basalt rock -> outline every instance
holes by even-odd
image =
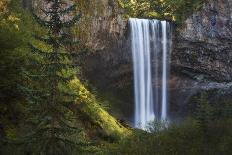
[[[232,0],[207,0],[201,10],[194,13],[186,19],[181,28],[174,29],[173,36],[171,67],[170,86],[170,111],[174,117],[183,112],[190,98],[199,92],[211,89],[224,89],[228,90],[232,87],[226,83],[232,82]],[[126,110],[122,107],[126,111],[130,111],[124,115],[133,115],[133,77],[132,56],[128,34],[127,20],[123,18],[123,10],[119,8],[118,4],[114,1],[108,0],[94,0],[91,4],[92,9],[82,20],[82,24],[87,32],[84,33],[85,38],[84,40],[87,45],[92,51],[91,55],[86,58],[84,62],[83,69],[90,82],[99,88],[112,91],[117,96],[121,96],[120,92],[128,89],[130,93],[126,94],[123,99],[126,105],[130,104],[130,109]],[[83,24],[84,20],[87,24]]]
[[[123,11],[118,5],[117,1],[107,0],[94,0],[85,5],[89,8],[81,8],[84,15],[80,23],[81,36],[82,40],[87,47],[91,50],[91,54],[84,61],[83,70],[90,81],[96,85],[102,88],[110,88],[121,87],[127,82],[124,82],[127,77],[131,78],[128,74],[132,73],[131,66],[131,58],[128,41],[126,37],[127,20],[123,16]]]
[[[172,71],[179,72],[188,76],[198,74],[202,76],[198,78],[222,82],[228,82],[232,81],[232,0],[208,0],[200,11],[194,13],[186,19],[182,27],[174,31],[173,40],[172,63]],[[130,48],[129,41],[126,36],[127,28],[127,21],[123,17],[123,10],[119,8],[118,3],[108,0],[102,0],[97,3],[93,0],[92,6],[93,10],[87,14],[87,18],[83,19],[89,23],[85,29],[90,33],[86,34],[86,42],[88,46],[92,51],[91,56],[86,59],[85,68],[88,77],[93,77],[98,80],[91,79],[93,81],[104,81],[104,86],[111,87],[120,86],[122,87],[132,80],[132,56]]]
[[[170,108],[169,110],[172,117],[182,117],[188,115],[189,107],[189,102],[193,103],[191,100],[194,96],[202,92],[208,92],[208,90],[213,90],[216,92],[225,91],[227,95],[231,93],[232,85],[231,87],[232,75],[232,10],[232,0],[208,0],[200,11],[193,13],[183,24],[183,26],[174,32],[173,42],[172,63],[172,72],[170,88]],[[219,97],[211,96],[211,101],[219,99]],[[221,99],[225,95],[218,93]]]
[[[81,41],[90,49],[91,53],[86,58],[82,59],[83,64],[82,68],[85,78],[87,78],[90,84],[96,88],[100,94],[100,97],[105,98],[112,103],[109,104],[111,108],[110,113],[117,117],[118,119],[129,120],[132,122],[133,106],[133,81],[132,58],[129,41],[127,37],[127,20],[124,16],[124,10],[121,9],[116,1],[110,0],[92,0],[92,1],[83,6],[81,11],[83,15],[80,22],[80,32]]]
[[[198,73],[202,74],[203,78],[221,82],[228,82],[232,81],[232,0],[209,0],[204,5],[201,11],[196,12],[189,17],[184,23],[183,27],[178,30],[173,40],[174,44],[174,49],[172,55],[172,64],[174,69],[183,73],[185,72]]]

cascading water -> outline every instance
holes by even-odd
[[[135,127],[145,129],[146,125],[150,122],[156,120],[167,120],[168,116],[167,111],[168,93],[168,87],[167,83],[169,70],[169,62],[171,39],[171,32],[170,25],[167,21],[152,20],[131,18],[129,21],[131,32],[131,41],[133,58],[134,74],[135,103]]]

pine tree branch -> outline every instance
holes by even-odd
[[[47,21],[42,19],[33,12],[32,15],[35,20],[36,20],[38,24],[44,27],[47,27],[48,28],[53,26],[53,22]]]
[[[30,49],[31,47],[32,52],[43,56],[48,57],[49,56],[49,52],[43,51],[35,47],[35,46],[30,43],[28,45]]]
[[[68,57],[70,58],[71,56],[75,54],[76,53],[72,53],[60,52],[55,52],[57,53],[51,52],[43,51],[37,48],[33,45],[30,43],[28,45],[31,49],[33,53],[41,55],[46,58],[48,58],[52,56],[57,55],[63,58]]]
[[[34,74],[24,70],[21,72],[26,76],[30,78],[38,78],[36,79],[40,78],[44,78],[45,76],[45,78],[49,76],[45,74]]]
[[[63,10],[58,12],[59,14],[64,15],[68,14],[76,9],[77,5],[73,4],[75,5],[72,5],[69,7]]]
[[[50,45],[53,45],[55,42],[56,44],[55,39],[51,38],[52,37],[46,38],[40,37],[36,35],[34,35],[34,37],[35,39],[46,43]]]
[[[73,5],[63,10],[55,11],[49,11],[42,9],[41,10],[44,14],[48,15],[53,14],[65,15],[68,14],[76,9],[77,5]]]
[[[62,27],[69,28],[73,26],[76,22],[80,20],[81,16],[80,12],[79,14],[75,15],[77,16],[74,16],[72,20],[65,22],[64,22],[60,24],[61,26]]]

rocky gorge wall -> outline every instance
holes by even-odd
[[[91,51],[91,55],[85,59],[85,65],[83,65],[86,74],[95,84],[99,82],[101,87],[119,87],[122,79],[118,78],[125,73],[131,72],[130,64],[127,63],[131,61],[130,51],[128,41],[125,35],[127,27],[127,20],[123,16],[123,10],[119,8],[117,1],[109,0],[93,0],[93,1],[85,3],[86,7],[82,7],[81,11],[83,15],[80,24],[80,37],[84,43]],[[122,77],[125,78],[125,76]]]
[[[171,110],[175,116],[178,113],[184,113],[188,107],[189,100],[195,95],[200,92],[210,90],[223,91],[222,95],[231,93],[232,71],[232,4],[232,0],[207,0],[202,9],[194,13],[186,19],[182,27],[176,30],[173,39],[172,64],[171,62],[172,72],[170,88],[171,99],[170,106]]]
[[[86,58],[82,59],[83,64],[82,66],[82,70],[86,79],[88,79],[89,83],[98,90],[103,97],[109,99],[110,105],[112,112],[118,111],[113,115],[121,119],[132,120],[131,115],[133,112],[133,84],[132,86],[133,79],[132,62],[129,41],[127,37],[127,19],[123,17],[125,11],[120,8],[118,3],[114,0],[92,0],[91,2],[87,0],[82,3],[81,11],[83,15],[79,24],[79,34],[82,42],[90,49],[91,53]]]
[[[178,115],[185,110],[190,99],[199,92],[211,89],[216,89],[225,90],[231,89],[232,73],[232,0],[207,0],[202,9],[194,13],[185,20],[182,27],[173,30],[173,45],[171,65],[171,77],[169,81],[170,91],[170,113],[174,116]],[[130,42],[127,36],[127,19],[123,18],[123,10],[119,8],[116,1],[108,0],[95,0],[91,3],[92,11],[87,13],[87,18],[83,19],[89,25],[84,27],[89,33],[85,33],[87,46],[92,50],[91,56],[86,57],[84,67],[85,75],[93,85],[101,89],[112,91],[117,96],[125,95],[122,99],[121,107],[128,118],[133,114],[133,83],[132,56],[130,48]],[[100,10],[96,8],[101,8]]]
[[[225,82],[225,81],[229,82],[232,81],[232,0],[208,0],[206,4],[203,6],[202,10],[194,13],[184,22],[184,26],[176,32],[176,36],[173,40],[174,44],[174,48],[172,58],[172,64],[175,68],[179,68],[183,71],[184,70],[189,71],[193,73],[201,73],[203,78],[208,78],[215,81]]]

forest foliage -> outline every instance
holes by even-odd
[[[202,92],[198,97],[195,97],[194,102],[195,107],[193,113],[186,118],[180,122],[176,123],[176,122],[169,123],[156,121],[150,123],[147,127],[147,132],[139,129],[135,129],[132,135],[127,137],[120,141],[120,143],[108,150],[107,150],[109,154],[130,155],[128,154],[139,155],[143,154],[156,155],[170,154],[185,155],[185,154],[192,155],[219,154],[228,155],[232,153],[231,147],[232,143],[232,106],[231,97],[229,100],[225,99],[221,99],[221,101],[213,104],[209,102],[209,96],[206,92]]]
[[[152,122],[147,128],[148,132],[137,129],[129,129],[121,125],[118,120],[109,114],[102,106],[94,94],[91,93],[77,76],[79,68],[73,65],[69,55],[64,53],[64,59],[60,57],[57,68],[60,69],[54,73],[50,69],[47,55],[52,55],[53,44],[47,40],[51,36],[53,41],[59,39],[60,36],[54,36],[45,29],[35,23],[30,12],[22,8],[19,0],[1,0],[0,3],[0,116],[0,154],[55,154],[59,154],[60,149],[66,149],[75,143],[79,145],[79,149],[66,153],[70,154],[111,154],[126,154],[191,154],[232,154],[231,150],[232,142],[232,106],[231,101],[225,101],[212,104],[208,102],[210,97],[205,94],[201,94],[195,99],[192,114],[186,121],[166,125],[161,122]],[[134,17],[167,19],[179,23],[192,11],[202,6],[202,0],[165,0],[161,1],[157,0],[121,0],[120,4],[127,11],[127,16]],[[28,89],[35,90],[42,90],[47,92],[52,81],[42,77],[46,73],[59,78],[55,89],[58,97],[58,102],[66,100],[65,106],[60,104],[56,105],[49,105],[48,98],[40,101],[38,105],[33,105],[35,95],[31,95]],[[50,138],[47,134],[52,122],[57,125],[52,127],[57,133],[54,139],[59,138],[60,141],[48,142]],[[64,52],[72,52],[73,48],[68,47],[68,51],[62,46],[59,51]],[[57,126],[61,126],[61,120],[72,120],[67,123],[57,130]],[[67,127],[68,126],[79,130],[78,135],[72,132]],[[30,50],[44,51],[46,53],[34,54]],[[36,135],[30,134],[41,129],[46,129]],[[49,146],[57,147],[48,153],[44,153],[50,149],[48,149]],[[52,112],[59,121],[55,120],[49,116]],[[56,144],[63,140],[67,141],[65,145]],[[25,86],[26,91],[22,92],[22,86]],[[67,94],[67,97],[61,97],[61,94]],[[43,64],[42,68],[34,66]],[[75,44],[65,40],[65,43]],[[34,45],[28,47],[28,42]],[[30,73],[28,79],[25,73]],[[69,33],[69,28],[64,30]],[[39,36],[33,37],[35,33]],[[26,140],[28,145],[24,145]]]
[[[204,2],[203,0],[119,0],[119,3],[122,8],[124,8],[128,17],[145,18],[151,18],[164,19],[175,22],[175,23],[180,24],[182,23],[185,18],[189,16],[192,12],[197,10],[201,8]]]
[[[81,151],[88,152],[97,151],[96,145],[100,145],[102,141],[115,141],[125,134],[128,130],[119,124],[117,120],[108,114],[100,105],[93,94],[90,93],[76,76],[78,76],[78,67],[72,63],[71,56],[76,48],[71,48],[71,43],[74,47],[78,42],[74,41],[70,41],[64,37],[56,36],[40,25],[50,28],[47,21],[43,21],[36,17],[33,18],[29,10],[22,8],[20,0],[12,0],[10,1],[1,1],[0,6],[1,11],[0,18],[0,72],[1,76],[0,87],[0,154],[25,154],[29,153],[40,154],[60,154],[61,152],[71,150],[68,154],[76,153]],[[72,21],[67,21],[62,23],[66,27],[63,32],[69,32],[68,27],[75,23]],[[89,143],[89,136],[93,139],[98,139],[98,142]],[[57,104],[51,105],[50,98],[55,98]],[[62,47],[56,45],[58,40],[63,43]],[[59,52],[57,58],[53,52]],[[63,13],[73,10],[68,8]],[[56,97],[51,97],[50,94],[56,94]],[[36,18],[41,25],[36,24]],[[57,62],[51,61],[56,57]],[[77,149],[70,149],[75,145]],[[50,137],[53,130],[54,136]],[[49,75],[51,78],[44,78]],[[60,26],[58,20],[58,27]]]
[[[24,102],[23,95],[19,89],[18,91],[18,84],[22,82],[22,78],[20,75],[22,67],[26,66],[28,62],[27,58],[29,54],[27,44],[31,38],[32,26],[32,22],[29,15],[25,13],[22,9],[18,8],[18,4],[16,0],[11,2],[7,1],[1,1],[0,7],[3,11],[0,15],[0,64],[1,62],[0,69],[1,78],[0,87],[0,97],[1,101],[0,106],[0,128],[6,131],[6,136],[10,135],[11,137],[15,137],[15,129],[18,124],[20,120],[24,118]],[[1,130],[0,135],[4,135],[3,134]]]

